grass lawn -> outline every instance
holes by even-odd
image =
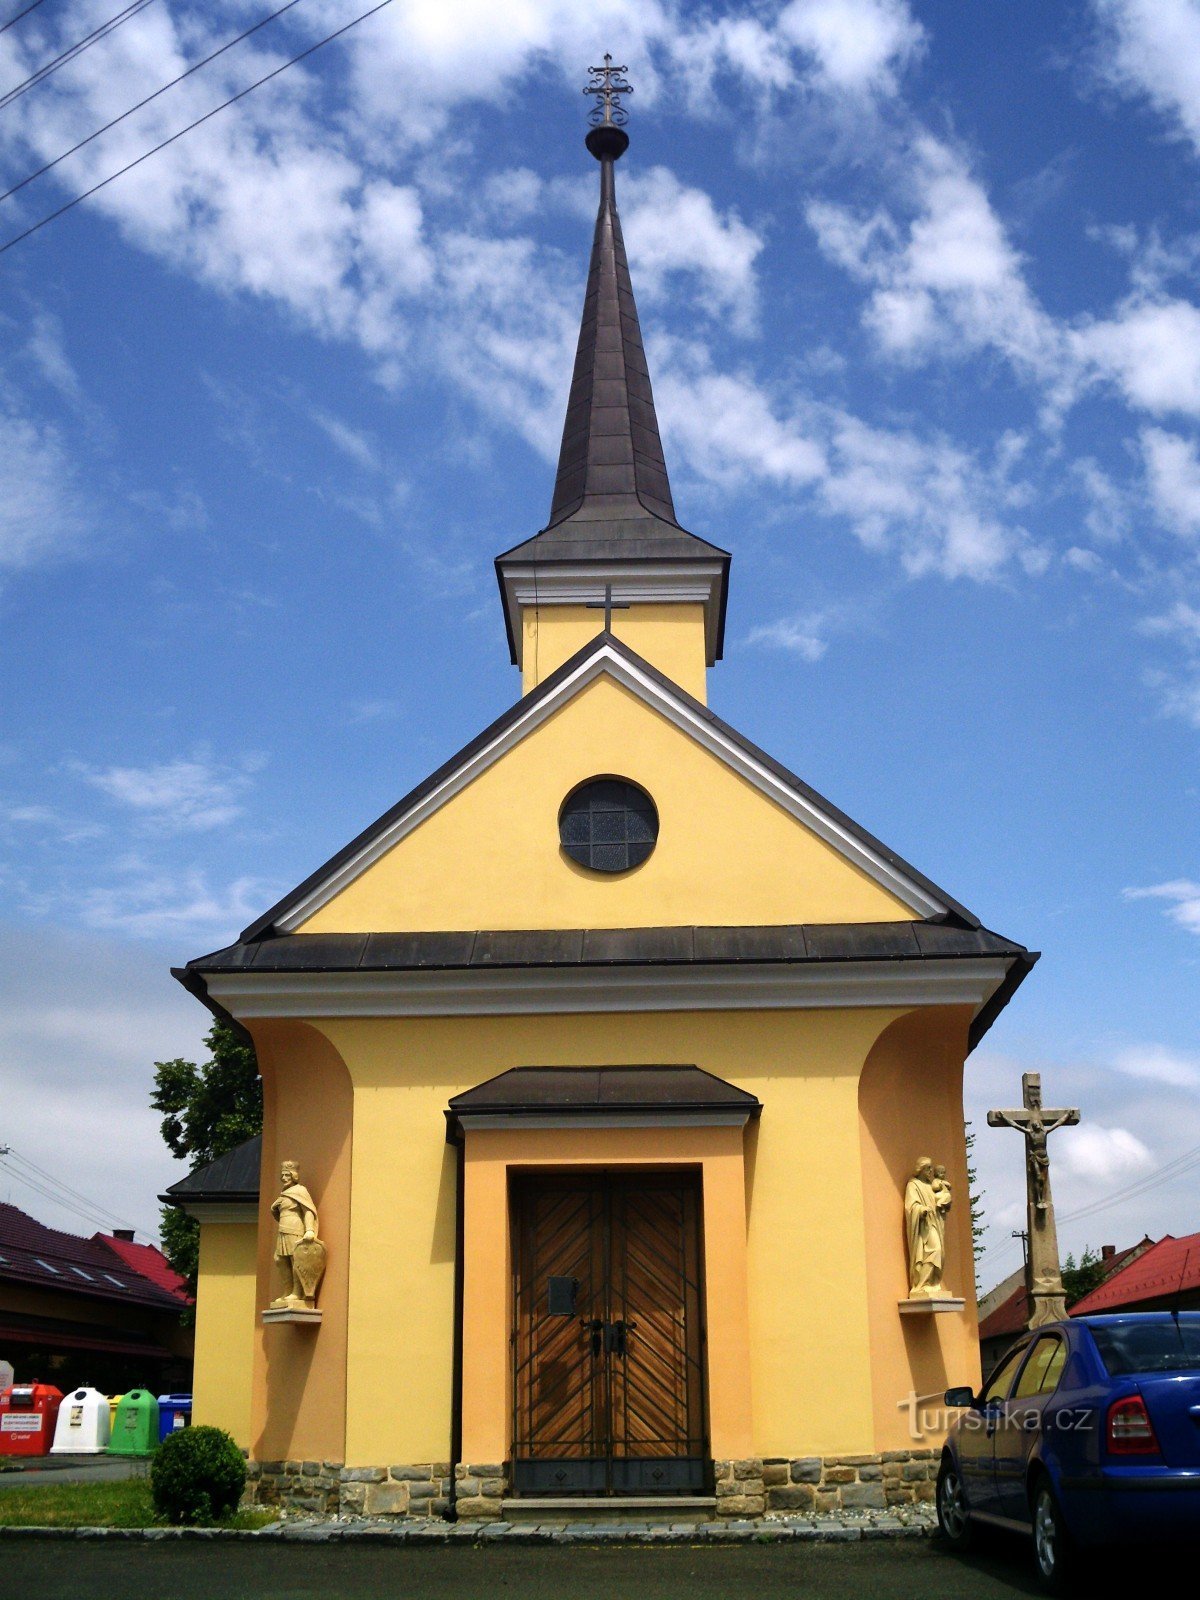
[[[60,1484],[28,1488],[7,1488],[0,1498],[0,1526],[119,1527],[145,1527],[159,1522],[154,1512],[148,1479],[142,1478],[92,1484]],[[251,1529],[263,1526],[274,1519],[270,1513],[258,1510],[242,1510],[220,1526]]]

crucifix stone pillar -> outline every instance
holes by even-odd
[[[1025,1138],[1029,1253],[1029,1286],[1032,1311],[1028,1325],[1032,1329],[1065,1318],[1066,1310],[1050,1181],[1047,1135],[1060,1126],[1079,1124],[1081,1114],[1077,1108],[1046,1109],[1042,1107],[1040,1073],[1026,1073],[1022,1075],[1023,1107],[1013,1110],[988,1110],[987,1121],[991,1127],[1011,1127]]]

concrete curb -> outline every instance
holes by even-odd
[[[566,1526],[514,1525],[503,1523],[433,1523],[422,1526],[399,1526],[365,1522],[301,1521],[277,1522],[256,1530],[180,1527],[117,1528],[0,1526],[0,1541],[8,1539],[162,1542],[252,1542],[315,1544],[358,1544],[436,1547],[467,1545],[661,1545],[828,1543],[927,1538],[937,1531],[933,1520],[902,1522],[898,1519],[854,1520],[819,1518],[746,1523],[712,1522],[695,1525],[570,1524]]]

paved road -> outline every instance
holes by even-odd
[[[56,1484],[85,1484],[116,1481],[147,1476],[150,1464],[146,1459],[111,1457],[46,1456],[21,1462],[19,1470],[7,1469],[0,1473],[0,1490],[19,1487],[25,1489]]]
[[[139,1600],[411,1600],[715,1600],[931,1600],[989,1600],[1039,1594],[1025,1545],[1003,1543],[968,1559],[955,1558],[932,1541],[714,1548],[404,1548],[223,1544],[102,1544],[14,1539],[0,1543],[0,1591],[23,1600],[76,1600],[89,1596]],[[1115,1592],[1131,1593],[1127,1576]],[[1093,1582],[1088,1588],[1089,1600],[1100,1593]]]

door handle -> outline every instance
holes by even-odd
[[[605,1348],[608,1353],[620,1356],[626,1356],[628,1349],[627,1335],[637,1330],[636,1321],[627,1321],[623,1319],[615,1319],[605,1327]]]
[[[601,1318],[581,1318],[580,1323],[590,1336],[591,1355],[596,1359],[606,1345],[606,1326]]]

